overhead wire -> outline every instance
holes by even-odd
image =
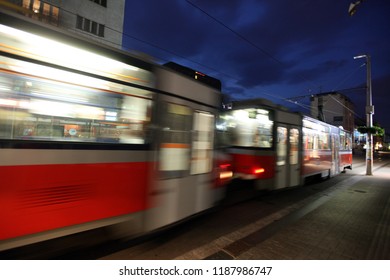
[[[347,75],[346,76],[335,88],[340,88],[341,86],[342,85],[349,79],[364,66],[367,64],[365,63],[362,64],[357,68],[353,71]],[[336,91],[334,88],[332,91]]]
[[[276,62],[282,65],[284,65],[285,64],[278,59],[265,50],[254,43],[227,25],[220,20],[213,16],[209,13],[192,2],[188,0],[186,0],[186,2],[206,15],[218,23],[243,40],[253,47],[255,48]]]
[[[253,47],[272,60],[277,63],[283,66],[284,67],[286,66],[285,63],[280,60],[274,56],[269,52],[259,46],[232,28],[203,9],[191,1],[190,0],[186,0],[186,2],[203,13],[222,26]],[[308,78],[301,74],[298,75],[304,80],[309,83],[314,87],[317,87]]]
[[[295,105],[303,108],[310,111],[311,110],[311,106],[307,105],[306,104],[291,100],[287,99],[286,98],[276,94],[272,94],[264,92],[261,93],[261,94],[270,96],[271,97],[279,99],[283,101],[291,103]]]

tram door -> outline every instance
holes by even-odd
[[[300,159],[301,157],[299,153],[300,153],[300,148],[299,144],[300,134],[298,127],[290,127],[289,132],[289,158],[290,180],[290,186],[296,186],[300,184],[301,166]]]
[[[156,211],[147,222],[153,222],[149,229],[163,226],[177,221],[206,209],[212,205],[212,197],[209,192],[212,190],[213,152],[215,117],[211,112],[197,110],[190,107],[172,102],[166,102],[160,106],[163,112],[161,119],[162,128],[158,139],[156,139],[158,144],[158,165],[157,170],[159,179],[153,192],[154,194]]]
[[[334,176],[340,173],[340,158],[339,154],[340,144],[340,139],[339,135],[335,134],[332,134],[331,137],[331,141],[332,157],[332,161],[330,173],[330,176]]]
[[[276,151],[277,156],[276,165],[276,189],[281,188],[299,185],[300,183],[300,157],[299,153],[300,149],[299,146],[300,132],[299,128],[294,126],[288,125],[279,125],[277,128]]]

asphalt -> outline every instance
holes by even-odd
[[[200,254],[206,250],[193,251],[176,259],[224,259],[257,260],[261,259],[276,260],[390,260],[390,159],[389,155],[381,155],[374,160],[373,175],[366,175],[365,157],[354,157],[353,170],[353,175],[334,185],[331,191],[323,194],[315,199],[299,206],[266,225],[242,235],[232,241],[219,240],[207,248],[215,247],[218,249]]]

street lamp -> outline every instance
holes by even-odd
[[[371,129],[373,126],[373,121],[374,107],[372,104],[371,80],[371,60],[370,55],[366,54],[359,55],[354,57],[354,59],[366,58],[367,78],[366,103],[366,125],[368,129],[367,133],[366,144],[366,175],[372,175],[373,163],[373,137]]]
[[[359,0],[354,3],[350,3],[349,9],[348,11],[350,15],[351,16],[352,16],[356,13],[357,9],[357,8],[363,1],[364,0]]]

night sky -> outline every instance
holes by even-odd
[[[253,98],[265,98],[289,108],[310,114],[307,105],[311,94],[339,91],[349,97],[355,104],[355,114],[365,120],[366,84],[366,73],[365,59],[354,60],[353,57],[360,54],[370,54],[372,62],[372,87],[373,103],[375,107],[374,121],[390,132],[390,0],[365,0],[358,5],[356,13],[352,17],[348,12],[349,4],[357,0],[199,0],[154,0],[132,1],[126,0],[126,8],[123,43],[124,49],[144,53],[151,56],[158,63],[173,61],[220,79],[222,83],[222,91],[235,100]]]

